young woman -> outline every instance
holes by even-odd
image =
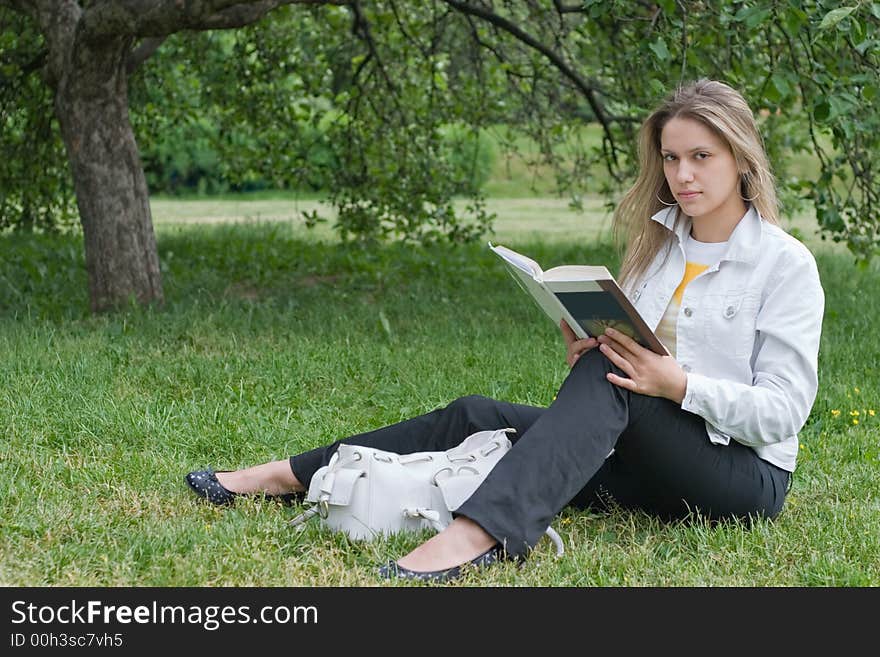
[[[721,82],[702,80],[679,89],[646,120],[640,135],[640,175],[615,212],[615,229],[629,243],[619,278],[630,299],[673,356],[659,356],[611,329],[596,339],[578,340],[564,321],[561,327],[571,370],[549,408],[530,407],[475,396],[462,398],[426,415],[340,441],[402,453],[449,449],[477,430],[514,427],[513,446],[459,510],[452,524],[404,557],[379,569],[383,576],[443,581],[458,576],[464,564],[486,565],[502,557],[525,557],[563,506],[600,507],[610,502],[667,518],[680,518],[696,512],[710,519],[774,517],[781,511],[798,453],[798,433],[808,416],[817,391],[817,360],[825,297],[811,252],[778,227],[774,183],[753,114],[740,94]],[[234,472],[197,471],[186,476],[191,488],[210,502],[225,505],[244,492],[280,495],[305,491],[314,472],[328,462],[340,442],[290,458]]]

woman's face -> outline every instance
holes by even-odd
[[[673,118],[666,123],[661,132],[661,154],[664,164],[664,173],[669,187],[682,210],[692,218],[708,221],[738,221],[745,212],[745,204],[740,195],[740,175],[733,155],[726,143],[710,129],[700,122],[689,118]]]

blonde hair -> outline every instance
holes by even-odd
[[[668,230],[650,217],[668,205],[659,200],[675,201],[664,175],[660,142],[661,132],[668,121],[674,118],[685,118],[699,121],[720,137],[730,148],[741,175],[740,196],[754,206],[766,221],[778,224],[778,204],[774,179],[754,116],[741,94],[722,82],[703,79],[677,88],[645,121],[639,133],[639,172],[635,182],[619,204],[614,214],[613,230],[616,243],[627,245],[618,279],[624,286],[641,276],[669,237]],[[682,214],[678,212],[675,221],[679,221]]]

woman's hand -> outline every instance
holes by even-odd
[[[627,336],[618,331],[608,328],[603,335],[599,336],[600,350],[610,361],[624,372],[630,378],[625,378],[609,372],[606,378],[613,384],[639,394],[667,398],[679,404],[684,400],[687,384],[687,376],[672,356],[662,356],[643,347]]]
[[[567,346],[567,350],[566,361],[570,368],[574,366],[581,354],[598,346],[596,338],[578,339],[574,331],[570,328],[565,319],[560,319],[560,327]]]

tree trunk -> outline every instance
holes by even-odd
[[[157,249],[146,182],[137,146],[129,119],[126,62],[132,43],[130,38],[117,38],[99,43],[83,43],[82,39],[74,37],[63,72],[58,80],[55,108],[71,166],[78,207],[85,237],[85,254],[91,307],[94,312],[122,306],[134,300],[141,304],[162,303],[163,296]]]

